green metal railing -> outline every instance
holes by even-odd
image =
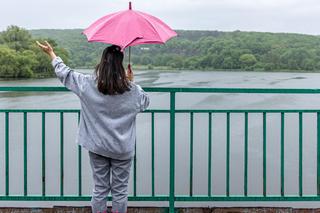
[[[320,89],[273,89],[241,88],[144,88],[146,92],[169,93],[170,97],[170,105],[168,109],[151,109],[144,112],[150,114],[151,132],[151,192],[150,196],[142,195],[137,194],[136,180],[137,178],[136,157],[134,161],[133,176],[133,195],[128,197],[130,201],[169,201],[169,211],[174,212],[175,202],[182,201],[320,201],[320,109],[176,109],[176,93],[237,93],[278,94],[320,94]],[[81,167],[82,151],[80,145],[78,148],[78,195],[68,195],[64,193],[64,160],[63,156],[64,150],[64,139],[63,135],[64,117],[65,113],[74,113],[78,115],[79,122],[80,112],[78,109],[0,109],[0,113],[4,113],[5,129],[5,194],[0,196],[0,200],[15,201],[89,201],[92,197],[83,195],[82,190],[82,172]],[[159,113],[169,114],[170,118],[170,146],[169,193],[166,195],[159,195],[155,193],[155,162],[154,158],[155,148],[155,114]],[[27,163],[27,129],[30,128],[27,121],[28,113],[38,113],[42,116],[42,194],[37,196],[33,195],[28,195]],[[10,195],[9,184],[10,179],[9,174],[9,146],[10,142],[9,133],[9,118],[12,113],[23,113],[24,135],[24,191],[23,195]],[[189,114],[190,118],[190,152],[189,195],[184,196],[175,194],[175,125],[177,113]],[[261,195],[248,195],[248,115],[252,113],[262,113],[263,142],[262,151],[263,173],[262,175],[263,191]],[[56,196],[46,195],[46,178],[45,169],[46,163],[45,150],[46,140],[45,135],[46,115],[50,113],[58,113],[60,116],[60,195]],[[299,115],[299,164],[297,165],[299,168],[299,194],[293,196],[285,194],[284,187],[285,180],[284,177],[284,166],[285,116],[290,113],[295,113]],[[306,113],[315,113],[317,121],[317,189],[316,195],[305,195],[303,192],[303,166],[302,162],[303,158],[303,115]],[[196,139],[194,136],[194,116],[201,113],[207,115],[208,137],[208,169],[207,195],[195,195],[193,191],[193,184],[194,142]],[[230,194],[230,116],[234,113],[244,115],[244,169],[243,195],[234,195]],[[216,195],[212,194],[212,144],[212,129],[214,128],[212,118],[217,114],[226,113],[226,178],[225,195]],[[269,113],[277,113],[281,116],[280,153],[280,195],[267,195],[267,160],[266,155],[267,131],[266,118]],[[0,94],[3,92],[64,92],[69,91],[63,87],[0,87]]]

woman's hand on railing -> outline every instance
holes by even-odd
[[[47,54],[51,57],[52,60],[57,57],[51,45],[46,41],[45,40],[45,44],[42,44],[38,41],[36,41],[37,45]]]
[[[131,66],[132,65],[128,64],[127,77],[130,81],[133,81],[134,77],[133,70],[132,72]]]

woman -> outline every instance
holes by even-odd
[[[112,212],[123,213],[127,211],[128,181],[132,162],[134,154],[136,127],[135,121],[137,113],[145,110],[149,104],[149,96],[142,90],[140,86],[132,82],[133,76],[130,66],[128,66],[128,76],[123,67],[123,62],[124,54],[120,51],[120,47],[113,45],[106,48],[103,52],[100,63],[96,66],[95,71],[92,75],[87,75],[74,71],[64,64],[61,58],[56,56],[51,45],[46,41],[44,45],[36,41],[40,48],[51,57],[53,66],[56,74],[60,81],[80,98],[81,108],[80,122],[77,137],[76,143],[88,150],[93,176],[94,185],[92,199],[91,198],[92,212],[107,212],[107,207],[106,200],[110,190],[112,195]],[[112,179],[110,184],[110,173],[112,173]]]

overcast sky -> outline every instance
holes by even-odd
[[[290,32],[320,35],[320,0],[132,0],[134,9],[149,13],[163,20],[174,29],[201,30],[210,30],[231,31],[238,30],[245,31]],[[58,29],[87,28],[93,21],[106,14],[128,8],[128,0],[56,0],[52,1],[42,0],[2,0],[0,7],[0,31],[5,30],[8,25],[17,25],[29,29]]]

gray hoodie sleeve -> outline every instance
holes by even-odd
[[[142,111],[146,110],[150,103],[149,95],[138,85],[137,86],[139,93],[140,107],[140,111]]]
[[[81,96],[81,94],[84,89],[86,82],[86,75],[83,74],[75,71],[66,65],[64,63],[60,57],[56,57],[51,62],[56,74],[58,78],[63,84],[66,88],[70,90],[79,96]]]

